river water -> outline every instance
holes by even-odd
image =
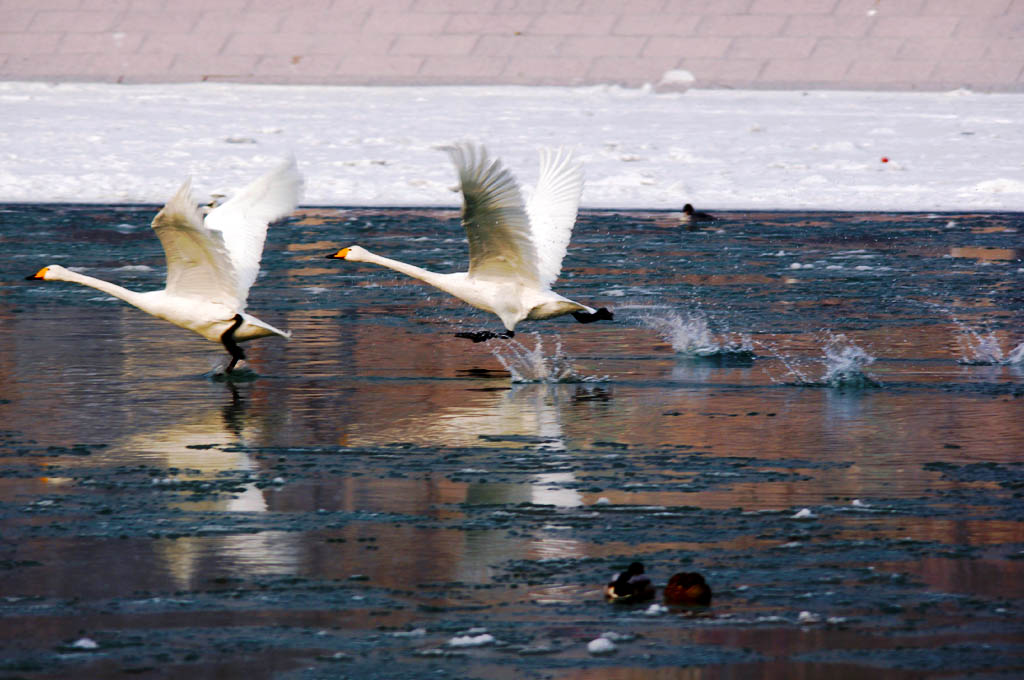
[[[247,343],[248,362],[229,380],[218,372],[229,360],[223,349],[86,287],[22,279],[54,262],[142,291],[163,287],[163,253],[149,226],[154,206],[7,206],[0,215],[0,672],[17,677],[247,677],[670,679],[809,676],[923,678],[1024,672],[1024,260],[1024,215],[1002,214],[726,213],[708,227],[687,231],[670,213],[583,212],[555,290],[582,303],[613,309],[616,319],[582,326],[569,317],[520,324],[514,339],[472,344],[454,332],[500,328],[497,319],[389,270],[324,257],[354,242],[382,255],[444,272],[465,269],[466,247],[456,210],[306,209],[272,228],[248,311],[294,335]],[[676,571],[701,571],[715,592],[710,608],[606,605],[600,591],[609,576],[638,559],[659,587]],[[606,655],[589,654],[587,644],[607,632],[618,649]]]

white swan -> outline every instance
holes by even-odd
[[[140,293],[103,280],[81,274],[57,265],[44,267],[27,279],[68,281],[92,287],[118,298],[156,317],[192,331],[211,341],[222,343],[233,358],[225,371],[230,372],[245,355],[237,343],[270,335],[290,337],[290,333],[278,329],[244,312],[249,289],[257,277],[268,224],[289,214],[297,206],[303,182],[293,157],[249,184],[222,205],[211,209],[198,207],[191,194],[191,179],[187,180],[153,220],[152,226],[164,249],[167,263],[166,285],[163,290]]]
[[[478,342],[495,337],[512,337],[517,324],[525,319],[545,319],[570,313],[581,323],[613,318],[606,308],[595,309],[564,297],[552,291],[551,286],[558,277],[574,225],[583,184],[582,167],[567,150],[541,150],[539,184],[525,207],[515,177],[496,159],[490,159],[484,146],[460,144],[447,149],[458,171],[463,199],[462,223],[469,243],[469,271],[445,274],[433,272],[406,263],[376,255],[357,245],[342,249],[328,257],[381,265],[430,284],[478,308],[496,314],[507,330],[499,335],[488,331],[456,334]]]

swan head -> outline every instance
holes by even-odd
[[[343,249],[342,249],[333,254],[326,256],[330,259],[341,259],[353,261],[364,261],[368,251],[367,251],[359,246],[354,245]]]
[[[683,213],[687,215],[693,215],[695,211],[692,205],[688,203],[684,205],[683,209]]]
[[[42,268],[34,274],[26,277],[26,280],[66,280],[65,274],[69,271],[60,265],[49,265]]]

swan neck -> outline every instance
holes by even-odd
[[[135,292],[113,283],[100,279],[75,272],[67,269],[62,278],[65,280],[94,288],[135,306],[139,307],[143,294]]]
[[[374,254],[367,251],[364,259],[369,262],[380,265],[409,276],[436,286],[440,282],[444,275],[434,272],[403,262]]]

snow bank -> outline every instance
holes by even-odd
[[[585,163],[587,182],[582,204],[593,208],[679,209],[685,201],[707,209],[964,210],[1024,211],[1024,94],[711,91],[659,94],[649,89],[486,87],[347,87],[204,84],[138,85],[0,82],[4,123],[0,130],[0,202],[164,202],[188,173],[194,176],[198,192],[226,193],[246,182],[288,152],[295,153],[307,178],[305,205],[458,206],[454,172],[439,146],[463,139],[482,141],[504,159],[526,186],[535,180],[539,145],[573,145]]]

